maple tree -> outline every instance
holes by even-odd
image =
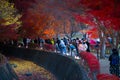
[[[65,0],[61,1],[55,1],[57,0],[52,1],[38,0],[30,0],[29,2],[25,0],[16,0],[12,1],[14,2],[17,9],[23,14],[22,19],[21,19],[23,23],[22,24],[21,28],[18,30],[20,30],[20,34],[25,37],[41,36],[41,37],[45,35],[49,35],[47,34],[43,34],[47,32],[46,31],[50,30],[50,27],[53,31],[54,29],[55,34],[68,33],[70,33],[71,25],[72,27],[75,26],[69,23],[71,23],[70,21],[72,17],[71,12],[72,10],[69,8],[73,8],[76,6],[74,5],[74,7],[70,7],[71,3],[71,1],[74,2],[72,1],[74,0],[69,1]],[[77,0],[77,2],[75,0],[74,3],[75,4],[78,2],[78,0]],[[62,3],[64,4],[59,4]],[[47,29],[49,30],[46,30]]]
[[[120,17],[119,12],[120,14],[120,9],[118,8],[120,8],[119,4],[120,6],[120,1],[116,0],[99,0],[101,1],[95,0],[94,1],[88,0],[83,0],[79,2],[80,6],[81,4],[84,9],[87,15],[80,17],[82,16],[78,16],[77,20],[82,21],[87,24],[91,25],[97,28],[98,30],[99,36],[101,40],[101,50],[102,52],[104,47],[103,47],[105,44],[105,39],[109,39],[107,38],[108,36],[112,38],[113,43],[109,43],[111,44],[111,47],[116,47],[118,42],[120,39],[119,35],[120,33],[120,25],[119,20],[120,22]],[[102,57],[104,55],[103,53]],[[85,17],[86,16],[88,17]]]
[[[98,33],[97,35],[98,31],[97,28],[91,28],[93,29],[86,30],[86,34],[88,34],[90,39],[95,39],[99,38]]]
[[[0,38],[1,36],[0,41],[2,41],[12,39],[13,39],[17,38],[18,34],[17,35],[17,30],[19,27],[20,23],[19,18],[22,16],[16,12],[18,11],[14,8],[14,4],[12,3],[10,3],[6,0],[0,0]]]
[[[26,0],[9,0],[9,1],[14,3],[16,8],[18,9],[20,13],[22,13],[26,11],[27,11],[28,8],[32,7],[35,2],[36,4],[36,0],[29,0],[29,2]],[[22,6],[21,7],[21,5],[22,5]]]
[[[35,38],[39,36],[42,36],[45,29],[46,29],[48,22],[49,18],[45,15],[39,14],[39,13],[35,11],[35,12],[32,10],[28,10],[28,12],[27,12],[23,15],[21,19],[22,21],[22,25],[20,29],[20,33],[22,36],[23,37]]]
[[[87,7],[89,7],[89,10],[86,11],[91,14],[95,17],[97,25],[98,24],[100,24],[100,30],[101,28],[103,32],[108,31],[106,29],[110,28],[114,30],[119,32],[120,28],[120,23],[119,22],[120,18],[119,11],[120,13],[119,7],[120,9],[119,3],[120,5],[120,1],[116,0],[109,0],[111,1],[103,0],[99,1],[95,0],[96,1],[92,2],[89,0],[83,0],[81,3],[85,5]]]
[[[54,29],[50,28],[48,30],[47,28],[44,32],[45,36],[46,34],[45,38],[46,38],[49,39],[47,38],[51,39],[55,36],[55,32]]]
[[[112,5],[114,4],[114,0],[106,1],[108,0],[103,0],[99,1],[95,0],[96,1],[92,2],[89,0],[81,0],[83,1],[75,0],[77,1],[71,0],[55,1],[56,0],[51,1],[39,0],[31,0],[28,2],[25,0],[15,0],[15,6],[24,14],[32,14],[32,10],[34,13],[34,8],[39,14],[33,16],[44,15],[42,14],[49,16],[54,16],[54,21],[53,19],[49,19],[49,22],[45,21],[47,22],[46,25],[47,27],[54,28],[54,31],[58,33],[56,34],[62,33],[60,32],[68,33],[70,30],[67,29],[71,29],[70,28],[70,26],[73,26],[73,24],[68,24],[71,23],[71,19],[73,18],[72,14],[75,13],[84,13],[80,11],[82,10],[80,9],[84,10],[83,9],[87,11],[87,13],[81,16],[85,18],[84,15],[86,16],[86,14],[88,18],[84,19],[82,19],[79,15],[79,22],[81,19],[81,22],[85,22],[85,23],[90,25],[93,26],[99,25],[98,29],[99,35],[101,31],[102,32],[106,35],[109,35],[104,32],[112,31],[110,30],[105,30],[107,29],[106,26],[108,27],[108,25],[112,25],[110,29],[118,30],[119,29],[118,24],[119,18],[117,18],[114,16],[120,16],[116,13],[119,12],[119,8],[118,4],[117,6]],[[63,31],[57,32],[57,28],[62,28]],[[116,14],[113,14],[113,9],[115,9],[114,12]],[[23,20],[26,16],[23,15]],[[29,12],[31,11],[27,9],[32,9],[31,12]],[[85,6],[83,6],[81,8],[81,4]],[[109,6],[105,6],[108,4],[109,4]],[[69,30],[67,32],[66,30],[64,29]],[[113,7],[117,7],[117,9],[115,8]],[[114,17],[110,17],[113,15]],[[108,10],[108,12],[105,11]],[[90,15],[87,14],[90,13]],[[68,20],[68,21],[65,20],[69,19]],[[19,6],[22,5],[24,6]],[[92,18],[91,16],[92,13]],[[29,23],[28,25],[30,26]],[[42,26],[41,29],[43,28]],[[79,5],[80,3],[80,7]],[[29,17],[28,19],[30,19]],[[95,20],[96,18],[96,22]],[[25,23],[24,21],[23,23]],[[41,25],[40,23],[39,25]],[[69,25],[69,27],[67,26]],[[32,28],[31,30],[33,30]],[[27,19],[26,20],[27,22]],[[58,25],[59,24],[61,25]],[[32,34],[32,31],[31,32]],[[39,31],[38,32],[39,34]]]

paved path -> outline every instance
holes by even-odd
[[[99,59],[100,67],[100,73],[106,73],[110,74],[109,69],[109,63],[108,56],[104,59]],[[98,56],[96,54],[93,55]]]
[[[101,59],[99,60],[100,64],[100,73],[110,73],[109,70],[109,63],[108,58],[104,58],[106,59]]]
[[[109,60],[108,60],[109,55],[107,55],[105,59],[99,59],[99,63],[100,63],[100,73],[107,73],[110,74],[110,72],[109,72]],[[97,57],[97,55],[94,53],[93,54]],[[69,55],[69,56],[71,56]],[[70,54],[70,53],[69,53]]]

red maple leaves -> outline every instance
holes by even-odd
[[[120,22],[119,24],[120,18],[120,13],[119,15],[120,11],[120,1],[116,0],[98,0],[100,1],[96,0],[93,1],[89,0],[83,0],[79,2],[80,4],[84,5],[84,7],[88,8],[86,9],[88,13],[89,13],[99,20],[99,21],[103,21],[104,23],[107,27],[110,26],[114,29],[116,30],[120,30]]]

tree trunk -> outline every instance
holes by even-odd
[[[102,38],[101,40],[100,53],[100,58],[105,58],[105,53],[106,49],[105,38]]]

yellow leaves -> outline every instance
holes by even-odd
[[[46,79],[47,77],[47,80],[56,80],[54,76],[48,71],[42,67],[35,64],[33,62],[20,59],[16,58],[10,58],[10,64],[14,65],[12,66],[16,65],[15,69],[13,66],[13,68],[17,75],[20,79],[18,80],[31,80],[30,78],[34,79],[32,80],[40,80],[41,78],[39,79],[39,77],[43,77],[42,78],[42,79]],[[25,74],[29,72],[32,73],[31,77],[25,77]]]
[[[1,31],[0,32],[0,36],[3,38],[1,39],[0,40],[12,39],[16,39],[18,35],[17,32],[17,31],[20,26],[21,22],[19,20],[21,16],[21,15],[16,12],[18,11],[14,8],[14,4],[13,3],[9,3],[8,0],[0,0],[0,27]]]
[[[6,21],[1,23],[0,21],[0,24],[7,25],[13,24],[16,23],[21,16],[22,15],[17,15],[15,14],[16,10],[14,7],[14,4],[10,3],[5,0],[0,0],[0,18],[4,19]]]
[[[13,5],[8,2],[4,0],[1,0],[0,3],[0,9],[1,15],[0,16],[3,18],[7,18],[8,15],[10,17],[13,12],[14,12],[14,8],[11,6]]]

